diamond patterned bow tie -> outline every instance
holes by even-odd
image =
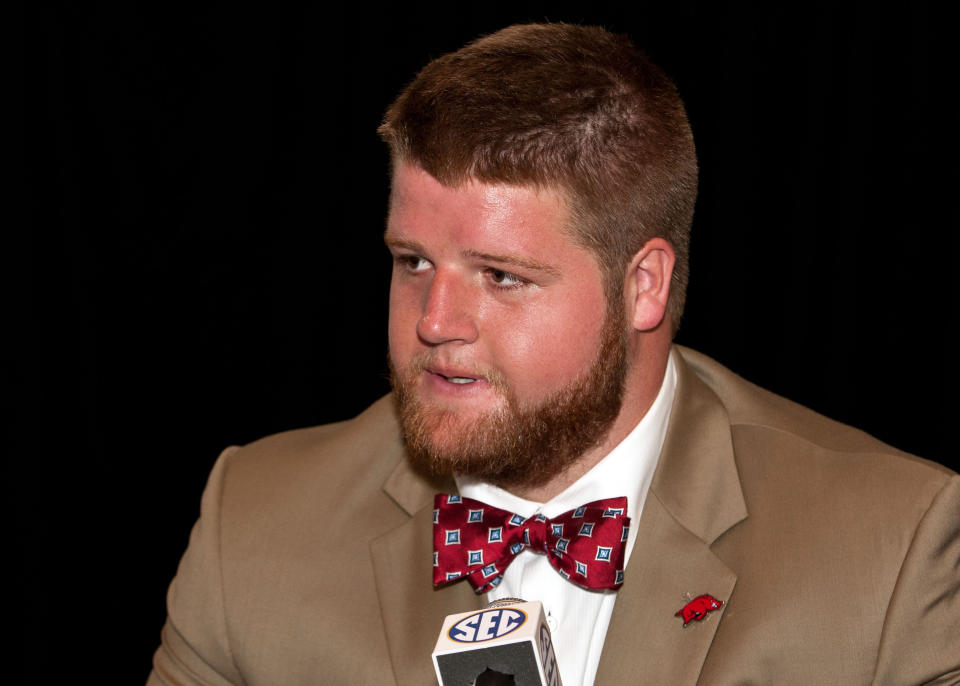
[[[466,577],[476,593],[483,593],[498,585],[507,566],[525,548],[545,552],[551,565],[565,578],[578,585],[591,589],[617,589],[622,585],[626,541],[628,536],[630,519],[626,514],[626,497],[598,500],[550,519],[539,514],[526,518],[466,497],[439,494],[435,496],[433,565],[435,586]]]

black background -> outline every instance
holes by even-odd
[[[948,378],[953,379],[955,213],[944,178],[953,161],[944,149],[944,80],[936,78],[931,36],[938,21],[921,2],[881,11],[871,3],[841,5],[638,3],[608,11],[526,3],[375,8],[363,3],[291,8],[198,2],[184,8],[136,3],[33,6],[24,17],[25,162],[31,231],[7,237],[14,343],[6,414],[15,428],[6,467],[15,502],[25,608],[19,659],[27,684],[86,675],[97,683],[140,683],[146,676],[165,613],[164,596],[198,509],[205,478],[220,449],[281,430],[351,417],[385,391],[386,307],[390,260],[380,240],[386,208],[387,152],[374,133],[386,104],[426,61],[512,22],[549,19],[601,24],[632,36],[678,83],[692,122],[702,166],[688,309],[678,341],[710,354],[749,379],[909,451],[957,468],[956,452],[947,448]]]

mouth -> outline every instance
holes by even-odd
[[[449,382],[454,384],[463,385],[475,383],[477,379],[471,377],[457,376],[446,376],[442,374],[436,374],[439,376]]]
[[[468,412],[471,408],[480,410],[501,402],[501,386],[495,372],[489,372],[478,365],[472,365],[468,363],[444,363],[437,360],[432,360],[424,364],[416,364],[410,369],[417,374],[409,378],[411,392],[415,390],[422,402],[435,403],[460,412]]]
[[[465,389],[472,386],[480,387],[486,379],[476,371],[463,368],[449,367],[438,364],[424,367],[424,371],[438,383],[448,387],[453,386]]]
[[[445,403],[460,410],[472,405],[501,403],[506,396],[506,386],[499,371],[492,364],[463,357],[456,359],[431,350],[426,353],[415,354],[400,364],[400,368],[395,373],[398,380],[406,384],[409,390],[417,394],[422,402]]]

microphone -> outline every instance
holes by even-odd
[[[527,602],[516,598],[505,598],[491,603],[483,610],[456,614],[446,617],[432,656],[439,686],[562,686],[550,634],[542,604],[538,601]]]

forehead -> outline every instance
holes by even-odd
[[[547,247],[550,243],[562,248],[572,245],[568,231],[569,214],[565,194],[557,189],[490,183],[470,179],[456,186],[445,185],[417,166],[398,163],[393,172],[386,239],[405,237],[409,234],[430,235],[436,234],[473,241],[497,243],[501,249],[518,250]]]

